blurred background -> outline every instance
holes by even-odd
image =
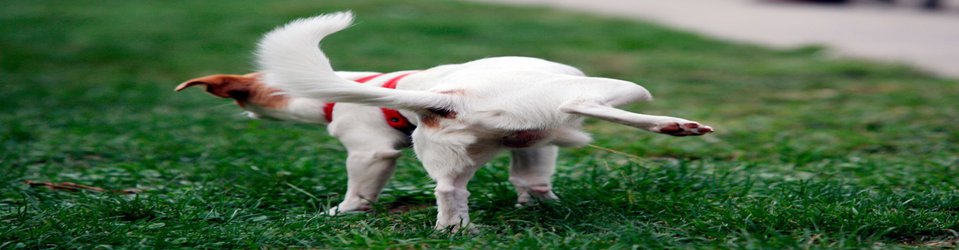
[[[488,2],[528,5],[542,5],[595,13],[646,20],[723,39],[752,43],[781,48],[789,48],[813,44],[827,46],[833,54],[911,64],[943,76],[959,77],[959,3],[951,0],[734,0],[712,1],[678,0],[665,1],[653,0],[597,0],[589,1],[567,0],[480,0]]]
[[[959,238],[959,81],[942,75],[956,75],[957,1],[942,1],[930,9],[923,1],[823,3],[740,0],[496,0],[498,4],[427,0],[205,0],[133,1],[111,0],[0,0],[0,183],[0,248],[46,248],[251,249],[255,248],[360,249],[665,249],[833,249],[955,247]],[[591,75],[633,81],[652,91],[656,100],[623,108],[639,112],[688,118],[713,126],[718,132],[697,138],[664,136],[588,119],[584,128],[594,134],[594,146],[562,150],[553,189],[563,198],[558,204],[515,209],[516,194],[508,181],[510,159],[499,157],[478,172],[470,185],[472,218],[485,225],[479,235],[450,236],[434,232],[433,183],[408,149],[372,214],[336,217],[319,214],[340,201],[346,185],[344,148],[320,126],[247,119],[231,101],[215,98],[196,88],[174,94],[173,88],[187,79],[218,73],[242,74],[254,70],[251,52],[263,33],[296,18],[352,9],[358,17],[355,25],[324,40],[323,48],[337,70],[391,71],[423,68],[495,56],[532,56],[569,64]],[[109,190],[143,190],[138,194],[59,190],[29,185],[27,181],[82,184]],[[518,7],[498,3],[537,5]]]

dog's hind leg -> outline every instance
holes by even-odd
[[[464,228],[474,228],[470,221],[468,205],[468,200],[470,193],[467,189],[467,184],[478,168],[494,156],[500,150],[498,145],[485,147],[476,145],[476,139],[470,135],[451,133],[438,134],[431,131],[427,128],[416,129],[413,134],[414,148],[417,156],[432,179],[436,182],[435,193],[437,205],[437,220],[435,226],[436,230],[456,232]]]
[[[676,136],[692,136],[701,135],[713,132],[711,127],[696,122],[674,117],[639,114],[615,108],[601,101],[594,99],[580,99],[568,102],[560,107],[561,111],[572,114],[588,116],[597,118],[658,133],[666,134]]]
[[[551,178],[555,171],[556,159],[558,155],[558,146],[544,146],[546,147],[523,149],[514,149],[510,152],[512,157],[511,162],[509,181],[513,184],[518,194],[517,205],[521,206],[530,202],[531,198],[547,200],[554,200],[559,198],[552,191]]]

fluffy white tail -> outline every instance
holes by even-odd
[[[448,96],[431,92],[389,89],[359,84],[342,78],[336,75],[328,59],[317,46],[324,37],[348,27],[352,22],[354,15],[350,12],[337,12],[293,21],[266,34],[259,43],[256,58],[265,83],[273,87],[283,90],[285,94],[296,96],[319,99],[330,102],[348,102],[404,109],[448,108],[451,102]]]

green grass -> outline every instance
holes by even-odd
[[[0,249],[17,248],[528,248],[844,248],[953,246],[959,237],[959,124],[959,84],[903,66],[833,58],[814,46],[783,51],[722,42],[649,24],[540,9],[527,9],[443,1],[153,1],[0,1],[0,118]],[[477,235],[448,235],[431,231],[435,212],[430,181],[410,152],[402,160],[375,213],[336,217],[325,217],[318,213],[338,201],[345,188],[344,149],[319,127],[244,119],[234,105],[193,90],[174,95],[172,88],[183,80],[212,73],[244,73],[252,69],[251,52],[260,34],[291,19],[344,9],[357,11],[358,24],[323,43],[336,68],[385,71],[420,68],[492,56],[517,55],[541,57],[577,66],[590,74],[636,81],[651,90],[658,100],[629,108],[647,113],[688,117],[714,126],[719,132],[699,138],[673,138],[597,121],[588,122],[597,144],[623,153],[589,147],[563,150],[555,183],[561,202],[517,209],[512,206],[515,196],[507,180],[507,160],[501,157],[479,171],[471,186],[471,216],[485,226]],[[111,189],[138,188],[146,190],[138,195],[86,192],[64,192],[28,187],[26,180],[82,183]]]

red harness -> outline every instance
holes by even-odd
[[[385,108],[380,108],[388,125],[397,130],[409,135],[416,127],[405,117],[397,110]],[[409,72],[397,76],[387,81],[382,87],[385,88],[395,89],[398,81],[415,72]],[[326,103],[323,109],[325,118],[327,122],[332,122],[333,117],[332,116],[333,109],[336,103],[330,102],[332,103]],[[364,83],[383,75],[385,74],[376,74],[374,75],[368,76],[354,80],[355,82]]]

